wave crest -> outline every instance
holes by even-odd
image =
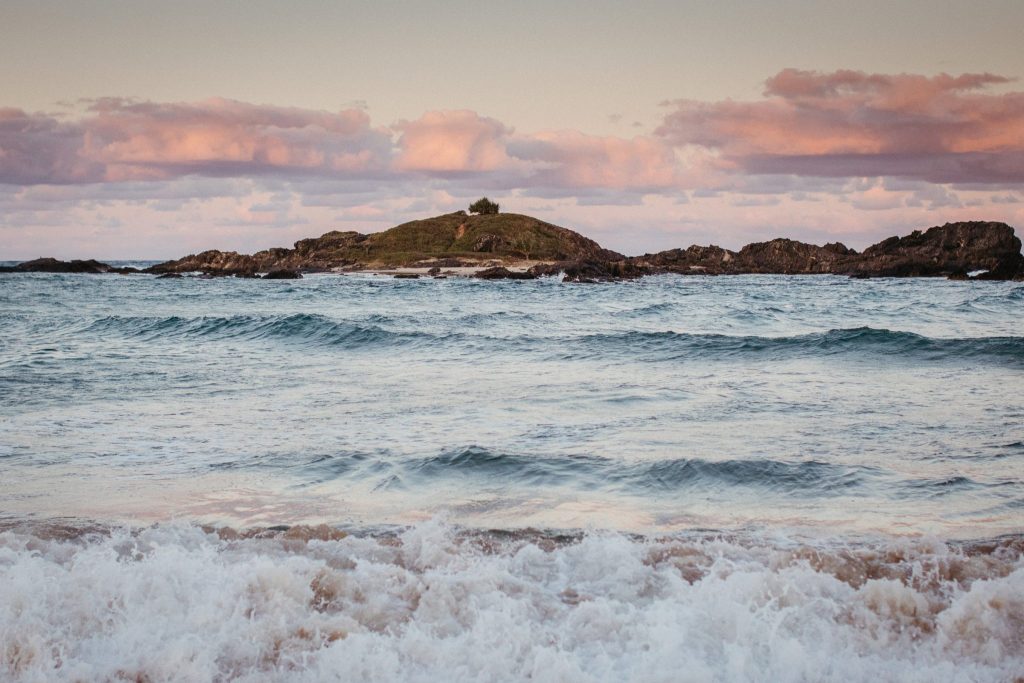
[[[762,360],[839,355],[902,357],[925,361],[976,359],[1024,364],[1024,337],[932,338],[913,333],[866,327],[830,330],[826,332],[782,337],[744,336],[692,333],[635,331],[552,338],[510,333],[502,336],[463,332],[388,329],[377,324],[389,321],[385,316],[372,316],[364,322],[337,321],[321,314],[303,314],[263,316],[141,317],[106,316],[87,325],[83,331],[94,334],[118,334],[150,342],[162,339],[233,340],[278,340],[314,346],[365,347],[414,344],[471,343],[475,348],[491,346],[497,349],[546,354],[566,361],[626,353],[643,360],[664,361],[691,359],[743,359]]]
[[[298,342],[316,346],[335,346],[356,347],[431,340],[433,335],[420,332],[398,332],[386,330],[378,326],[335,321],[325,316],[316,314],[293,314],[289,315],[263,316],[242,315],[221,317],[217,316],[190,317],[131,317],[109,316],[93,322],[84,331],[94,333],[116,333],[147,341],[154,341],[165,338],[173,339],[256,340],[272,339]]]

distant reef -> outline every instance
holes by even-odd
[[[268,279],[300,277],[302,272],[419,269],[436,277],[452,269],[478,274],[482,279],[521,279],[562,274],[567,282],[592,282],[618,280],[667,273],[690,275],[772,274],[837,274],[855,277],[938,277],[999,280],[1024,279],[1024,261],[1020,240],[1006,223],[977,221],[950,223],[887,239],[859,252],[837,242],[819,246],[782,238],[749,244],[736,252],[716,246],[694,246],[631,257],[606,249],[576,232],[525,215],[511,214],[468,215],[460,212],[409,222],[379,233],[333,232],[296,242],[293,248],[273,248],[250,255],[212,250],[151,266],[142,272],[164,275],[198,272],[210,276],[258,277],[258,273],[268,273]],[[94,261],[62,261],[40,259],[1,269],[0,272],[46,272],[123,273],[139,271],[114,267]]]

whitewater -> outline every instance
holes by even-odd
[[[574,286],[551,279],[511,282],[325,274],[294,281],[31,274],[0,275],[0,681],[1016,681],[1024,673],[1024,283],[811,276],[651,277],[624,283]]]

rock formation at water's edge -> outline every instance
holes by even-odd
[[[985,279],[1003,280],[1024,278],[1024,261],[1020,240],[1006,223],[977,221],[950,223],[900,237],[891,237],[858,252],[838,242],[819,246],[783,238],[749,244],[737,252],[717,246],[694,246],[631,257],[614,252],[573,231],[519,214],[467,215],[462,211],[408,223],[374,234],[332,231],[317,238],[301,239],[291,248],[271,248],[251,255],[211,250],[152,266],[144,272],[161,275],[199,272],[211,276],[258,277],[258,273],[269,273],[269,279],[295,278],[303,272],[381,270],[417,268],[435,275],[451,267],[477,270],[481,279],[518,279],[563,274],[566,281],[587,282],[618,280],[668,273],[691,275],[770,274],[840,274],[855,277],[941,277]],[[130,273],[135,269],[116,268],[93,260],[64,262],[53,259],[38,259],[15,266],[0,268],[0,272]]]

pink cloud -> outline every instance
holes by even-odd
[[[675,146],[693,145],[713,149],[738,170],[753,173],[786,173],[814,176],[896,175],[923,179],[931,182],[1024,183],[1024,91],[999,94],[979,92],[992,85],[1006,84],[1011,79],[991,74],[966,74],[959,76],[884,75],[850,71],[826,73],[788,69],[766,80],[765,100],[748,102],[727,101],[713,102],[676,101],[656,133]]]
[[[480,116],[475,112],[467,110],[451,111],[431,111],[414,121],[402,121],[393,127],[401,133],[398,140],[399,154],[395,162],[395,168],[401,171],[422,171],[448,173],[492,171],[504,166],[508,161],[503,140],[512,132],[505,125],[494,119]]]
[[[372,129],[367,114],[360,109],[328,112],[250,104],[217,98],[197,103],[138,103],[116,98],[95,100],[85,118],[65,123],[45,114],[31,114],[15,109],[0,109],[0,182],[15,184],[101,182],[167,179],[191,174],[238,176],[284,171],[330,174],[370,173],[385,168],[391,157],[391,133]]]
[[[540,133],[520,138],[511,144],[511,153],[519,159],[541,164],[532,179],[533,184],[566,187],[623,190],[665,189],[677,186],[679,169],[672,148],[659,139],[641,136],[630,139],[608,136],[596,136],[568,130]]]
[[[143,179],[155,176],[174,176],[192,172],[233,175],[281,169],[322,171],[366,171],[386,164],[389,147],[387,134],[371,130],[368,114],[357,108],[335,113],[251,104],[216,98],[195,104],[130,103],[120,100],[100,100],[93,107],[94,117],[84,121],[83,145],[80,154],[104,164],[110,180]]]

